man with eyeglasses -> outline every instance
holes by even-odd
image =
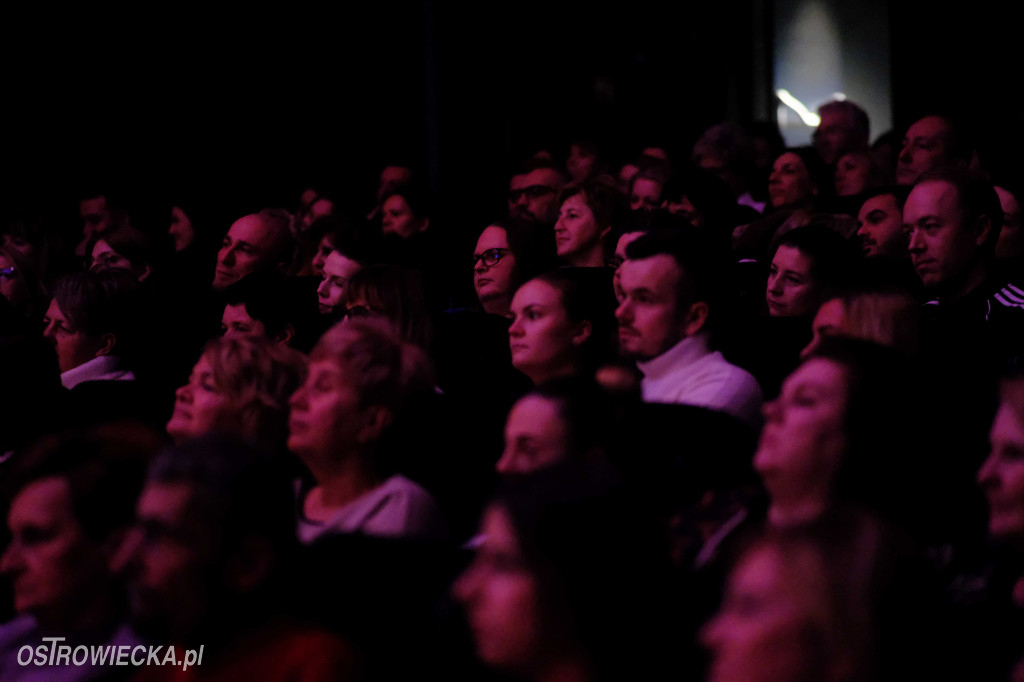
[[[511,180],[508,198],[510,216],[524,218],[537,222],[554,224],[558,215],[558,192],[566,183],[566,179],[562,172],[549,161],[533,161],[527,168],[525,173],[514,175]]]

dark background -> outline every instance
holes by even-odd
[[[76,208],[78,193],[117,187],[124,194],[187,195],[224,203],[241,212],[275,204],[294,208],[301,187],[314,182],[361,207],[370,204],[374,181],[384,161],[404,159],[414,164],[447,206],[447,221],[458,229],[501,210],[509,167],[541,145],[564,155],[571,134],[597,135],[619,159],[655,143],[685,155],[701,129],[717,121],[763,119],[771,115],[771,3],[764,0],[721,0],[705,3],[628,2],[611,12],[592,4],[536,2],[460,4],[428,1],[412,3],[344,4],[330,9],[289,7],[266,13],[166,10],[53,16],[41,10],[6,10],[0,30],[2,200],[5,207],[38,204]],[[927,110],[950,109],[983,130],[993,160],[1015,165],[1021,126],[1021,24],[999,3],[973,2],[951,10],[932,2],[890,2],[894,118],[899,131]]]

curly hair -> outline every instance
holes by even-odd
[[[301,353],[263,338],[253,337],[222,337],[209,342],[203,352],[203,357],[210,363],[215,387],[228,401],[235,420],[229,429],[259,443],[282,445],[286,439],[290,397],[304,382],[307,370],[305,359]]]

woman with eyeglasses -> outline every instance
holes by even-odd
[[[524,281],[549,270],[557,265],[551,231],[534,222],[515,218],[507,218],[490,223],[480,234],[473,254],[474,272],[474,288],[485,313],[509,317],[511,300],[515,291]]]

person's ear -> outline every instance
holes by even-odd
[[[137,278],[140,283],[145,281],[151,274],[151,270],[150,266],[146,265],[138,276]]]
[[[571,341],[574,346],[579,346],[586,342],[591,335],[593,331],[592,325],[590,321],[583,321],[578,325],[571,338]]]
[[[112,354],[113,351],[116,345],[116,336],[110,332],[100,335],[99,339],[99,343],[96,351],[94,357],[99,357]]]
[[[430,222],[429,218],[423,218],[418,231],[423,232],[427,231]]]
[[[709,307],[707,303],[702,301],[698,301],[690,306],[685,325],[686,336],[693,336],[702,330],[706,322],[709,315]]]
[[[273,340],[278,344],[283,346],[287,346],[295,336],[296,331],[294,327],[291,323],[287,323],[275,336]]]
[[[364,410],[362,427],[359,432],[357,440],[361,443],[370,443],[375,442],[380,439],[384,432],[391,424],[393,420],[393,415],[390,409],[383,406],[375,405],[369,407]]]
[[[989,216],[983,214],[975,220],[973,227],[976,233],[975,242],[978,247],[981,247],[988,242],[992,231],[992,222]]]
[[[235,594],[251,594],[268,580],[275,561],[275,551],[269,539],[255,534],[247,534],[227,558],[222,572],[226,586]]]
[[[610,225],[604,229],[600,234],[601,239],[606,239],[611,232],[612,231],[612,227]]]

